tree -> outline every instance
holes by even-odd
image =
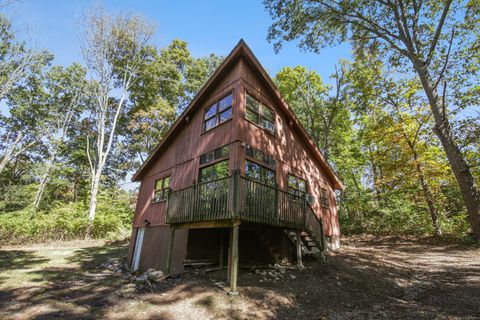
[[[90,166],[91,182],[89,216],[89,227],[87,231],[87,237],[91,234],[96,211],[97,197],[101,177],[114,145],[119,118],[125,107],[130,88],[138,79],[140,69],[147,57],[146,48],[153,32],[153,27],[138,16],[131,16],[121,15],[115,16],[107,14],[101,8],[97,8],[85,17],[83,34],[84,42],[82,48],[83,56],[94,83],[94,101],[88,107],[92,130],[87,138],[87,153]],[[92,147],[90,142],[92,138],[96,142]]]
[[[60,153],[65,147],[66,140],[72,123],[78,121],[84,109],[84,97],[88,91],[88,87],[85,79],[86,75],[85,69],[78,64],[74,64],[67,68],[59,66],[53,67],[45,76],[45,82],[43,86],[45,90],[45,99],[43,102],[48,110],[44,120],[47,131],[45,137],[45,156],[46,160],[35,197],[34,202],[34,207],[38,208],[42,199],[45,188],[50,178],[50,175],[56,164]]]
[[[30,150],[38,144],[46,134],[48,129],[44,120],[48,112],[42,102],[43,97],[42,76],[43,69],[52,58],[50,54],[44,52],[45,56],[36,61],[36,65],[31,65],[29,72],[22,81],[14,86],[4,90],[8,91],[6,103],[8,107],[8,115],[4,116],[0,114],[0,122],[1,126],[0,133],[1,139],[0,148],[1,152],[0,169],[1,174],[8,164],[19,156]]]
[[[175,38],[166,48],[159,50],[153,47],[148,47],[148,57],[141,67],[139,72],[142,76],[139,81],[132,85],[130,91],[130,100],[133,106],[129,112],[128,133],[130,142],[128,146],[132,154],[143,162],[148,155],[163,137],[173,123],[215,70],[224,58],[212,54],[207,57],[193,58],[188,50],[186,42]]]
[[[477,1],[468,1],[454,2],[450,0],[421,1],[417,0],[357,0],[326,1],[266,0],[265,4],[271,15],[275,20],[269,31],[269,40],[274,41],[277,50],[281,48],[281,42],[300,38],[300,47],[318,52],[321,48],[347,40],[352,42],[356,51],[368,48],[377,48],[382,53],[389,65],[413,71],[420,82],[434,119],[434,131],[443,147],[462,194],[467,210],[471,227],[475,238],[480,242],[480,191],[472,174],[471,169],[460,149],[455,138],[451,123],[451,112],[478,103],[478,79],[479,59],[470,59],[478,50],[478,41],[480,6]]]
[[[333,148],[337,147],[342,142],[342,135],[349,123],[350,117],[343,103],[344,98],[343,94],[344,90],[344,66],[342,64],[331,77],[335,80],[334,94],[330,96],[328,94],[330,87],[323,84],[319,75],[313,71],[307,71],[305,67],[299,66],[292,68],[286,67],[279,71],[274,80],[287,102],[293,109],[308,132],[317,145],[322,151],[325,158],[329,159]]]

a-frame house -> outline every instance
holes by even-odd
[[[199,92],[163,139],[136,173],[131,180],[141,182],[134,220],[128,263],[134,269],[157,268],[171,273],[180,272],[190,261],[212,261],[228,267],[228,279],[235,292],[238,263],[301,262],[302,254],[320,253],[328,247],[333,250],[339,246],[339,225],[336,204],[335,190],[342,190],[342,184],[283,98],[271,79],[242,39]]]

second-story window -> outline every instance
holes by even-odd
[[[155,186],[154,198],[153,201],[155,202],[159,202],[167,199],[168,194],[170,185],[170,177],[168,176],[161,179],[157,180],[156,179]]]
[[[223,178],[228,177],[229,173],[229,165],[228,160],[224,160],[208,166],[204,167],[200,169],[199,178],[199,183],[211,181]]]
[[[327,189],[323,188],[321,188],[321,203],[322,207],[327,208],[329,208],[329,202],[328,193]]]
[[[229,153],[229,146],[227,145],[204,154],[200,156],[200,165],[206,164],[214,161],[220,159],[228,157]]]
[[[275,171],[254,162],[247,160],[245,164],[245,173],[246,177],[250,178],[250,179],[259,181],[263,183],[271,186],[275,186],[276,182],[275,175]]]
[[[297,196],[301,197],[305,197],[307,190],[307,186],[306,181],[296,176],[289,174],[287,178],[288,180],[288,192]]]
[[[250,121],[271,132],[274,133],[275,129],[274,122],[274,115],[271,109],[266,106],[248,94],[246,96],[246,111],[245,118]]]
[[[228,120],[232,117],[233,109],[233,96],[231,92],[230,94],[221,99],[210,106],[207,109],[204,116],[203,131],[206,131],[211,129]]]
[[[276,161],[273,157],[260,150],[250,147],[246,149],[246,156],[251,158],[264,164],[270,167],[275,168]]]

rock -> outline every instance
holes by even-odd
[[[292,274],[291,276],[290,274],[290,279],[292,279],[292,280],[296,279],[296,276]]]
[[[264,276],[267,275],[267,272],[265,271],[263,271],[259,274]]]
[[[262,282],[265,280],[261,279],[259,281],[260,283],[264,283]]]
[[[341,283],[338,281],[335,283],[339,286],[341,286]]]
[[[139,282],[144,282],[148,280],[148,276],[147,273],[145,273],[141,275],[137,277],[136,276],[136,281]]]
[[[285,274],[286,270],[286,268],[284,267],[278,267],[278,272],[281,274]]]
[[[261,272],[259,269],[255,269],[254,274],[258,275],[262,273]]]
[[[155,282],[159,282],[163,280],[165,277],[163,271],[159,270],[154,270],[147,273],[149,279]]]
[[[276,281],[280,281],[280,278],[279,277],[275,277],[274,280]]]

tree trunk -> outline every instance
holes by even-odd
[[[421,185],[425,200],[428,206],[436,236],[441,236],[442,232],[438,217],[438,212],[434,204],[433,197],[432,193],[427,182],[423,172],[422,167],[418,162],[416,165],[417,173],[418,171],[420,185]],[[417,161],[417,157],[415,154],[415,161]]]
[[[99,188],[99,184],[101,175],[101,168],[97,168],[96,172],[92,178],[92,182],[90,196],[90,203],[88,220],[88,224],[86,234],[86,238],[90,238],[92,235],[94,221],[95,217],[97,201],[97,196]]]
[[[49,160],[48,164],[47,165],[46,170],[40,182],[40,185],[35,196],[34,205],[35,208],[38,208],[41,202],[43,195],[45,189],[50,175],[50,172],[54,164],[56,156],[54,154]]]
[[[466,206],[469,219],[473,234],[476,240],[480,243],[480,191],[475,182],[469,166],[462,154],[457,144],[454,139],[449,121],[443,110],[442,103],[424,68],[423,63],[418,61],[414,63],[414,67],[420,79],[429,103],[435,122],[434,131],[441,143],[445,152],[460,189],[464,202]]]
[[[5,154],[0,163],[0,175],[10,160],[12,156],[12,155],[15,151],[18,144],[23,136],[24,135],[20,132],[18,132],[16,137],[11,147],[9,148],[7,148],[7,150]]]

